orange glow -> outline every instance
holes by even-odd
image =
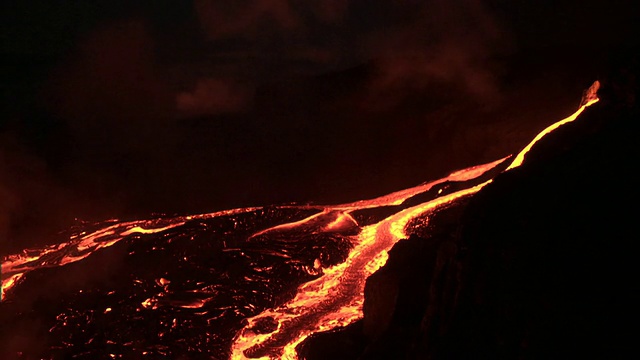
[[[337,218],[333,221],[328,224],[325,228],[325,231],[337,230],[349,225],[349,224],[353,225],[358,226],[357,222],[356,221],[351,215],[347,213],[341,212]]]
[[[15,274],[11,276],[6,279],[3,279],[2,284],[2,288],[0,294],[0,299],[4,300],[5,294],[8,290],[10,290],[18,281],[22,276],[24,274],[18,273],[20,274]]]
[[[139,226],[136,226],[120,234],[122,236],[131,235],[129,234],[135,233],[150,234],[159,232],[172,228],[183,225],[185,223],[183,222],[179,222],[160,228],[158,228],[146,229]]]
[[[321,219],[330,212],[329,210],[325,210],[301,220],[272,227],[256,233],[251,236],[253,238],[265,234],[269,232],[283,230],[292,229],[305,224]]]
[[[508,156],[489,163],[474,166],[457,171],[444,178],[399,191],[376,198],[337,205],[327,205],[326,207],[332,209],[339,209],[352,211],[355,210],[379,207],[384,206],[395,206],[400,205],[406,200],[418,194],[428,191],[433,187],[448,181],[465,181],[477,178],[486,172],[494,168],[508,158]]]

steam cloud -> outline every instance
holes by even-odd
[[[190,92],[182,92],[177,95],[177,107],[179,111],[192,116],[203,115],[213,115],[221,113],[239,112],[244,110],[250,101],[251,95],[251,91],[245,86],[231,81],[213,78],[206,78],[198,81],[194,89]]]
[[[499,86],[496,76],[497,69],[491,57],[509,50],[511,41],[505,34],[505,28],[480,0],[468,0],[413,2],[409,1],[395,2],[377,0],[365,1],[326,1],[309,3],[293,0],[254,0],[238,2],[231,6],[210,0],[196,0],[195,7],[201,27],[207,39],[213,43],[232,39],[241,40],[245,46],[240,56],[263,57],[266,50],[273,59],[303,59],[316,64],[317,68],[342,68],[373,60],[377,68],[377,77],[371,84],[369,101],[380,106],[391,105],[410,91],[436,83],[449,83],[469,95],[485,101],[499,96]]]
[[[503,28],[484,5],[478,0],[463,0],[449,1],[438,0],[421,3],[414,10],[414,20],[401,23],[391,31],[377,32],[373,34],[368,42],[370,56],[380,58],[379,66],[380,72],[373,86],[372,93],[377,98],[382,96],[391,101],[390,96],[404,95],[406,90],[412,91],[436,84],[446,83],[455,86],[462,92],[484,101],[493,99],[499,95],[498,75],[492,57],[509,49],[509,39],[504,36],[505,32]]]

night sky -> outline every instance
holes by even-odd
[[[2,28],[2,115],[0,119],[0,251],[4,253],[50,239],[53,233],[70,225],[74,218],[93,220],[150,216],[154,213],[197,213],[244,206],[294,202],[343,202],[379,195],[440,177],[456,169],[514,153],[542,128],[576,110],[582,91],[597,79],[605,65],[635,46],[634,29],[640,20],[627,1],[402,0],[348,0],[124,1],[10,1],[3,2],[0,21]]]

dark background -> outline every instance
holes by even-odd
[[[196,213],[243,206],[290,202],[341,202],[379,195],[441,176],[453,170],[513,153],[545,126],[575,111],[581,94],[610,62],[634,49],[638,15],[626,1],[520,1],[432,0],[428,1],[336,0],[313,2],[299,0],[189,1],[150,1],[6,1],[2,7],[2,112],[0,118],[0,251],[4,253],[51,240],[51,234],[70,225],[75,218],[91,220],[148,216],[153,213]]]

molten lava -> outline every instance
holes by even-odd
[[[597,81],[587,93],[580,109],[571,116],[548,127],[509,162],[507,158],[457,171],[444,178],[374,199],[336,205],[281,206],[266,208],[246,208],[199,215],[124,222],[112,220],[90,226],[98,230],[77,232],[66,242],[6,256],[2,263],[2,305],[19,301],[21,284],[27,284],[31,276],[43,276],[47,271],[85,261],[119,243],[134,264],[140,251],[152,254],[167,252],[159,260],[170,261],[180,269],[194,269],[204,275],[201,279],[187,279],[181,270],[150,274],[142,270],[138,275],[127,273],[123,277],[130,283],[118,290],[105,290],[105,296],[120,299],[98,310],[64,307],[51,323],[50,333],[65,339],[77,339],[67,334],[70,324],[85,321],[107,321],[114,316],[124,316],[123,322],[157,317],[157,336],[130,341],[107,339],[106,335],[88,335],[81,347],[69,340],[51,344],[52,358],[85,354],[87,359],[96,354],[91,345],[100,340],[113,358],[154,354],[175,357],[176,353],[168,344],[180,344],[182,354],[245,359],[297,359],[296,347],[311,334],[345,326],[362,318],[365,280],[386,263],[389,251],[398,240],[408,237],[407,223],[419,217],[425,218],[442,207],[474,194],[491,182],[493,176],[520,166],[525,161],[527,152],[544,136],[564,124],[575,120],[586,107],[598,101],[596,94],[599,85]],[[362,211],[386,211],[365,224],[360,218]],[[80,289],[63,304],[83,298],[92,289]],[[230,329],[229,335],[214,334],[222,325]],[[194,339],[184,340],[180,327],[185,327]],[[228,260],[227,268],[216,268],[217,264]],[[199,246],[192,250],[186,250],[189,242]],[[246,269],[236,268],[236,264],[246,264]],[[217,252],[208,258],[207,251]]]

